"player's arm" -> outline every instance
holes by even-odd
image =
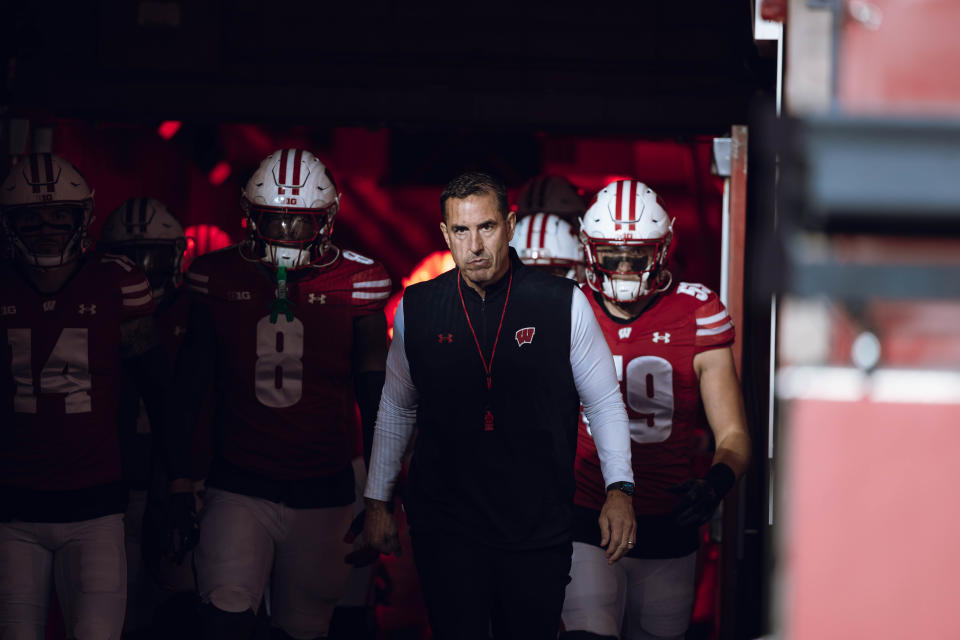
[[[575,382],[585,415],[590,424],[593,437],[601,464],[601,470],[607,487],[616,482],[633,482],[628,418],[616,376],[612,355],[598,323],[583,293],[577,288],[573,293],[571,316],[571,349],[570,356]],[[601,546],[606,548],[608,562],[613,563],[629,551],[635,540],[636,524],[631,497],[618,489],[609,490],[600,514]]]
[[[170,380],[170,372],[167,358],[159,342],[155,322],[151,314],[126,320],[121,323],[120,352],[125,372],[130,376],[143,403],[151,425],[160,426],[164,423],[164,409],[166,395]],[[135,421],[135,413],[133,418],[120,414],[119,419],[129,424]],[[127,411],[133,411],[139,407],[132,408],[128,406]]]
[[[6,329],[0,322],[0,357],[0,391],[0,415],[8,415],[13,413],[13,399],[15,392],[15,383],[12,372],[12,349],[8,340]]]
[[[751,451],[751,442],[747,427],[741,391],[731,348],[726,347],[701,352],[694,357],[693,365],[700,382],[700,391],[708,421],[714,436],[716,447],[713,464],[725,464],[733,471],[735,478],[739,478],[746,470],[749,464]]]
[[[367,543],[378,551],[386,553],[400,551],[397,526],[389,507],[393,498],[393,492],[401,467],[402,459],[414,430],[419,397],[411,376],[404,346],[403,301],[396,311],[394,326],[394,339],[389,348],[386,360],[385,381],[375,423],[370,469],[364,494],[366,510],[364,537]]]
[[[354,321],[354,340],[352,358],[352,366],[355,395],[361,416],[364,461],[369,469],[372,446],[374,426],[384,384],[388,348],[386,319],[382,310],[371,314],[357,317]]]
[[[195,298],[191,303],[185,335],[178,354],[168,400],[168,409],[164,429],[163,449],[172,493],[192,493],[191,466],[191,454],[195,427],[206,394],[214,377],[216,346],[216,333],[209,305]]]
[[[720,503],[739,477],[746,471],[750,460],[751,442],[747,428],[741,392],[730,346],[700,352],[693,358],[693,365],[700,382],[700,391],[708,421],[714,436],[716,448],[712,466],[704,477],[689,480],[671,490],[680,495],[681,499],[674,510],[678,523],[684,526],[700,525],[708,521]]]

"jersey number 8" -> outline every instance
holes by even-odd
[[[304,330],[302,322],[296,318],[289,322],[283,314],[277,316],[276,323],[271,323],[269,315],[262,318],[257,325],[257,359],[255,367],[255,393],[258,400],[266,406],[277,408],[289,407],[297,403],[302,397]]]

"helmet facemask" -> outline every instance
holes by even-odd
[[[80,202],[49,202],[10,207],[4,211],[2,220],[3,228],[10,246],[23,262],[33,267],[54,268],[67,264],[79,258],[88,246],[87,230],[92,217],[92,202],[88,200]]]
[[[277,267],[282,266],[288,269],[297,269],[312,265],[319,261],[329,248],[334,220],[339,203],[335,202],[328,206],[320,209],[308,209],[284,207],[269,207],[257,206],[247,203],[248,227],[257,257],[264,263]]]
[[[668,237],[654,240],[614,240],[610,241],[587,239],[584,244],[588,263],[587,278],[589,285],[610,301],[620,304],[629,304],[638,302],[654,293],[664,289],[663,280],[670,281],[669,272],[663,268],[669,243]]]

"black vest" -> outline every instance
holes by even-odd
[[[574,282],[522,266],[512,248],[513,281],[492,367],[492,387],[488,392],[485,373],[458,294],[459,270],[452,270],[430,281],[408,287],[404,295],[404,339],[411,375],[419,394],[418,427],[405,504],[413,531],[443,532],[500,548],[525,550],[570,541],[579,404],[570,363],[571,308]],[[478,340],[488,362],[507,295],[509,275],[486,291],[485,301],[464,282],[460,288]],[[493,417],[493,430],[485,430],[485,415],[488,408]]]

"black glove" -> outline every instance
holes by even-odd
[[[712,466],[704,478],[688,480],[679,485],[668,488],[669,492],[682,496],[673,511],[676,523],[681,526],[699,526],[709,521],[718,506],[733,485],[736,479],[734,472],[729,466],[723,463],[719,463]]]
[[[170,550],[177,565],[182,564],[185,557],[196,545],[199,539],[199,525],[195,505],[195,498],[193,492],[178,492],[170,495],[168,499],[168,517],[171,530],[171,545]]]

